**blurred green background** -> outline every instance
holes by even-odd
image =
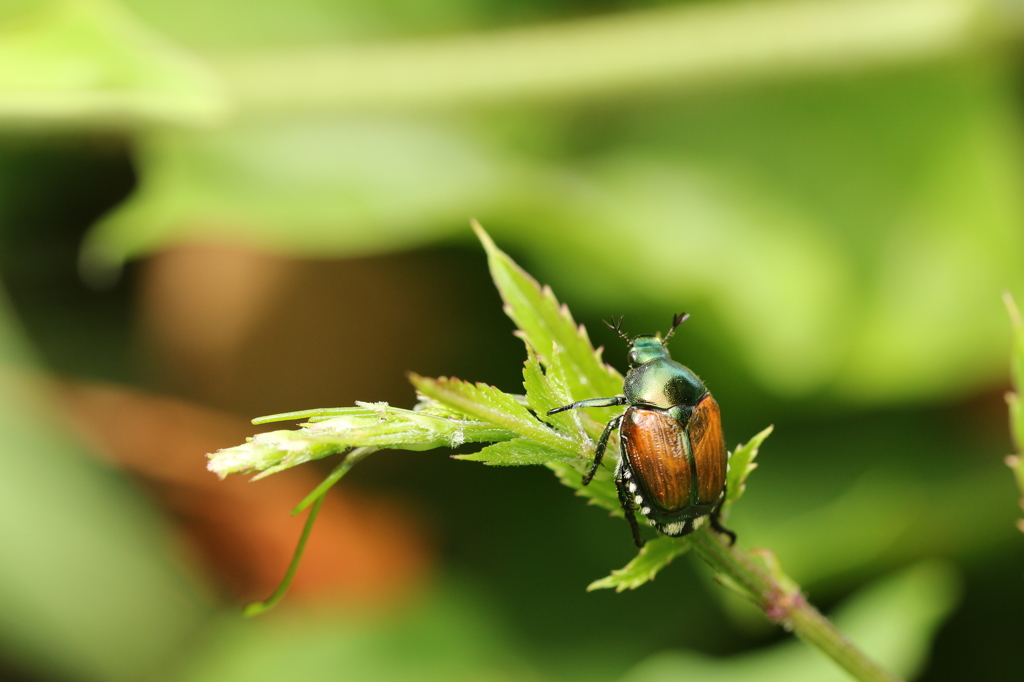
[[[1020,680],[1024,603],[1024,538],[1015,527],[1017,491],[1001,458],[1012,450],[1004,414],[1010,332],[1000,292],[1024,293],[1024,123],[1018,39],[1024,31],[1021,3],[942,0],[581,1],[153,0],[0,1],[0,626],[0,678],[15,680],[843,680],[829,663],[730,597],[688,556],[633,593],[584,592],[584,587],[634,555],[627,527],[570,495],[545,469],[490,469],[431,453],[381,453],[357,468],[326,505],[293,592],[275,613],[245,621],[239,605],[267,594],[283,571],[302,523],[287,514],[324,472],[312,465],[251,485],[206,473],[204,453],[242,442],[255,415],[369,400],[413,404],[405,372],[454,375],[517,391],[524,352],[501,308],[467,221],[476,216],[505,250],[558,293],[621,370],[625,349],[599,320],[623,314],[632,334],[664,329],[679,309],[694,315],[673,341],[674,355],[701,375],[720,401],[729,447],[776,424],[732,523],[744,545],[770,547],[811,598],[888,666],[921,680]]]

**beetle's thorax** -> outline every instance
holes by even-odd
[[[703,383],[690,369],[666,357],[661,357],[650,360],[632,368],[626,375],[624,386],[624,393],[630,405],[647,405],[665,409],[678,405],[696,405],[707,392]]]

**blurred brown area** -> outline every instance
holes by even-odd
[[[174,520],[216,584],[239,601],[267,597],[283,576],[298,540],[304,517],[293,518],[289,512],[320,480],[311,469],[292,470],[252,484],[239,476],[222,481],[205,469],[204,453],[242,442],[255,428],[241,417],[180,401],[114,385],[66,381],[60,383],[58,394],[74,429],[101,457],[138,478]],[[423,580],[431,563],[429,544],[410,509],[394,500],[378,499],[336,488],[325,500],[289,594],[291,599],[322,603],[363,604],[391,600],[407,593]]]
[[[207,244],[191,244],[161,253],[143,263],[137,296],[139,363],[154,384],[171,393],[216,406],[254,415],[317,407],[349,405],[355,400],[387,401],[410,406],[416,398],[400,367],[422,371],[425,364],[456,345],[456,332],[463,324],[452,301],[460,298],[459,283],[437,272],[435,264],[418,253],[338,260],[293,259],[242,248]]]
[[[240,443],[258,430],[247,419],[260,414],[306,407],[344,405],[359,399],[412,403],[414,393],[391,359],[405,357],[413,368],[449,346],[458,323],[446,302],[458,296],[456,281],[424,277],[422,258],[402,255],[326,262],[291,259],[242,248],[194,244],[163,252],[141,264],[136,299],[137,319],[132,359],[157,393],[112,384],[65,380],[58,391],[74,428],[102,457],[141,480],[177,524],[216,585],[239,601],[266,597],[284,575],[305,517],[293,518],[289,511],[319,482],[322,474],[307,466],[252,483],[239,476],[221,481],[205,469],[205,453]],[[290,599],[355,603],[397,599],[422,581],[431,566],[431,544],[408,499],[400,502],[364,492],[356,493],[340,485],[326,499],[290,593]],[[425,353],[412,330],[423,330],[441,341]]]

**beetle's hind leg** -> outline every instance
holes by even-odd
[[[636,520],[633,506],[625,487],[625,482],[622,475],[622,467],[620,466],[616,473],[615,483],[620,504],[629,523],[635,545],[639,548],[644,547],[645,541],[641,536],[639,526]]]
[[[603,459],[611,433],[618,428],[621,423],[623,417],[620,415],[609,422],[606,426],[597,444],[593,463],[589,471],[583,476],[582,485],[586,486],[590,483],[597,471]]]
[[[710,515],[710,523],[712,528],[716,531],[729,537],[729,542],[730,546],[735,544],[737,537],[736,533],[727,528],[720,523],[718,512],[717,511]]]
[[[728,536],[730,541],[730,546],[735,544],[737,537],[736,533],[722,525],[720,521],[720,513],[721,507],[726,498],[727,489],[723,489],[721,500],[709,516],[711,527],[717,532]]]

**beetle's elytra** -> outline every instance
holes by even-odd
[[[611,434],[617,428],[620,433],[620,458],[615,477],[618,496],[638,547],[644,544],[633,512],[638,511],[661,533],[675,537],[686,536],[709,520],[713,528],[735,540],[735,534],[719,524],[718,515],[726,493],[727,456],[718,405],[702,382],[691,370],[670,358],[666,343],[688,314],[674,315],[672,327],[663,340],[657,335],[640,335],[631,339],[621,331],[621,317],[616,324],[605,323],[629,343],[630,369],[625,378],[622,396],[584,400],[550,410],[548,415],[575,408],[628,405],[625,413],[608,423],[598,442],[592,467],[583,478],[583,484],[588,485],[600,465]]]

